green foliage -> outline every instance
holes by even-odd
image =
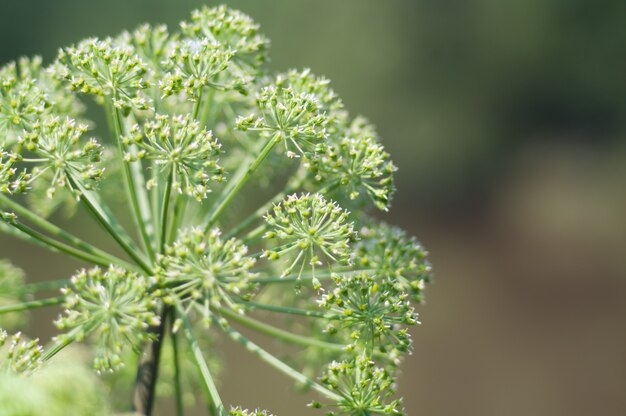
[[[362,117],[350,115],[328,81],[307,69],[288,71],[273,77],[265,71],[269,42],[248,15],[223,7],[196,10],[179,31],[149,24],[108,39],[88,39],[61,50],[56,60],[46,69],[38,58],[10,64],[0,70],[0,230],[87,264],[63,284],[59,297],[32,300],[42,285],[24,285],[22,273],[5,262],[0,263],[0,312],[13,314],[33,308],[62,304],[65,310],[55,323],[62,332],[45,348],[14,334],[3,351],[3,366],[32,381],[33,405],[8,414],[31,414],[51,393],[64,398],[61,388],[36,380],[54,368],[57,354],[71,344],[84,341],[89,347],[97,373],[119,371],[119,377],[107,376],[113,392],[128,391],[132,382],[124,365],[138,362],[133,410],[148,415],[158,366],[163,379],[157,393],[175,395],[178,416],[200,389],[215,414],[239,416],[270,415],[268,411],[225,406],[214,379],[217,367],[215,333],[222,333],[301,385],[314,390],[322,397],[313,407],[329,407],[332,415],[403,414],[401,402],[395,395],[394,382],[401,356],[412,348],[408,327],[419,323],[411,301],[420,301],[431,273],[426,251],[403,231],[378,222],[366,214],[373,210],[388,211],[394,189],[393,174],[396,169],[373,126]],[[99,241],[85,241],[43,217],[58,207],[70,213],[82,208],[118,246],[109,252],[98,247]],[[302,348],[302,354],[282,360],[232,327],[233,322]],[[104,110],[111,139],[85,138],[93,122],[81,119],[85,95]],[[284,327],[255,319],[257,310],[287,317]],[[75,414],[101,414],[104,410],[79,405]],[[95,387],[85,395],[99,403]],[[122,207],[130,218],[117,217]]]

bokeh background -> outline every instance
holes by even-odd
[[[606,416],[626,414],[626,4],[623,0],[341,0],[223,0],[255,18],[272,41],[271,68],[278,70],[307,67],[330,78],[351,112],[364,114],[377,125],[386,145],[400,169],[397,175],[398,192],[387,221],[401,225],[417,236],[430,251],[437,278],[427,291],[427,303],[419,308],[423,324],[413,331],[415,349],[404,365],[400,385],[409,415]],[[107,36],[145,21],[175,26],[191,9],[211,2],[192,0],[0,0],[0,64],[23,55],[41,54],[49,63],[58,48],[91,35]],[[225,401],[269,408],[279,415],[302,415],[302,400],[282,377],[234,348],[225,354],[229,360],[222,382]],[[35,280],[67,276],[77,264],[0,236],[0,257],[12,257]],[[49,321],[49,316],[37,315],[33,325]],[[40,329],[46,337],[53,331],[47,326]],[[160,414],[169,414],[167,402]]]

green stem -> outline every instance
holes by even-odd
[[[154,222],[152,216],[151,207],[147,191],[145,185],[146,184],[141,162],[135,162],[130,164],[131,172],[134,182],[140,184],[136,189],[139,207],[142,217],[142,224],[144,225],[147,241],[145,241],[148,255],[153,262],[156,257],[155,253],[156,247]]]
[[[62,296],[57,297],[39,300],[4,306],[0,306],[0,314],[23,311],[37,308],[58,305],[62,303],[66,298]]]
[[[137,191],[137,185],[135,182],[137,175],[133,175],[131,168],[131,163],[124,160],[124,150],[122,141],[123,131],[121,117],[118,109],[109,104],[109,108],[113,116],[113,124],[115,137],[118,147],[119,156],[123,167],[123,175],[127,193],[133,213],[133,217],[142,239],[143,245],[149,254],[150,259],[154,259],[154,251],[152,247],[151,241],[146,228],[146,222],[144,221],[150,217],[142,211],[142,206],[140,203]]]
[[[14,212],[21,218],[25,219],[46,232],[54,236],[65,240],[85,252],[106,260],[112,264],[117,264],[124,263],[123,261],[98,248],[67,232],[53,224],[2,194],[0,194],[0,203]]]
[[[275,338],[291,344],[303,346],[311,346],[340,352],[345,351],[345,346],[343,345],[321,341],[317,339],[294,334],[288,331],[283,330],[273,326],[234,312],[229,309],[221,307],[215,308],[221,314],[241,324]]]
[[[261,217],[271,209],[273,205],[281,201],[288,195],[298,190],[302,185],[307,174],[300,174],[296,179],[287,184],[287,187],[273,197],[233,228],[225,237],[226,240],[237,235]]]
[[[174,209],[173,218],[170,222],[169,229],[167,235],[167,243],[172,244],[177,235],[177,233],[180,228],[182,223],[185,218],[185,214],[187,207],[187,203],[188,199],[184,194],[178,193],[175,198],[174,205]]]
[[[16,222],[9,225],[11,225],[31,239],[38,242],[43,246],[52,251],[64,253],[89,263],[102,266],[107,268],[111,263],[106,259],[102,259],[102,258],[75,248],[75,247],[59,242],[24,225]]]
[[[147,330],[153,337],[153,341],[144,343],[143,349],[140,356],[132,397],[132,409],[136,414],[144,416],[151,416],[155,400],[156,392],[156,385],[158,377],[161,349],[165,332],[165,328],[172,312],[170,307],[164,307],[161,313],[160,325],[152,326]]]
[[[201,106],[202,106],[202,97],[204,92],[204,88],[202,86],[199,91],[198,96],[195,102],[194,103],[192,111],[192,116],[194,120],[198,120],[199,122],[198,118]],[[200,126],[204,128],[204,125]]]
[[[174,385],[175,389],[176,411],[176,416],[184,416],[184,409],[183,398],[182,394],[180,353],[179,352],[178,338],[177,334],[170,331],[170,338],[172,343],[174,366]],[[172,318],[172,322],[174,321]]]
[[[338,319],[338,315],[326,313],[318,311],[314,311],[296,308],[273,305],[264,304],[248,301],[239,300],[238,302],[248,309],[251,310],[263,310],[280,313],[284,313],[309,317],[328,319]]]
[[[205,231],[208,231],[215,222],[219,216],[245,184],[256,170],[269,154],[276,144],[280,142],[280,136],[275,135],[270,141],[266,143],[257,157],[250,165],[246,166],[246,163],[242,163],[241,168],[239,169],[220,195],[208,216],[206,217]]]
[[[232,339],[273,367],[282,372],[288,376],[301,383],[312,388],[323,395],[333,400],[337,401],[342,400],[340,396],[321,385],[283,362],[245,337],[222,320],[212,315],[212,320],[219,325],[224,332]]]
[[[168,176],[164,195],[162,203],[161,213],[160,236],[160,252],[162,253],[166,244],[168,226],[167,222],[169,210],[169,206],[171,197],[171,193],[173,185],[174,170],[172,167]]]
[[[92,330],[93,325],[86,330],[81,326],[76,327],[68,333],[63,335],[61,339],[57,339],[53,345],[48,349],[44,353],[41,358],[44,363],[49,360],[71,343],[74,342],[79,334],[87,335]]]
[[[218,392],[217,388],[210,373],[208,366],[197,341],[193,333],[192,327],[188,319],[179,306],[177,306],[178,316],[182,319],[184,331],[188,342],[192,351],[199,373],[203,380],[208,393],[211,398],[213,406],[217,409],[219,416],[226,416],[227,414]]]
[[[116,220],[106,207],[100,202],[96,194],[83,188],[73,177],[69,176],[68,179],[72,187],[79,190],[81,194],[80,199],[88,211],[96,220],[111,236],[128,255],[145,271],[149,274],[151,269],[143,258],[139,254],[135,245],[126,232]]]

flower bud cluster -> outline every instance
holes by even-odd
[[[55,76],[68,82],[71,90],[100,97],[106,97],[112,100],[114,106],[126,114],[133,110],[144,110],[150,108],[150,102],[141,91],[150,86],[146,78],[147,66],[129,47],[117,45],[109,38],[102,40],[93,38],[81,42],[75,46],[60,50],[57,60],[59,64],[54,68]]]
[[[221,145],[213,136],[211,131],[201,128],[200,123],[196,121],[189,115],[182,116],[170,116],[157,114],[154,118],[148,120],[141,126],[135,125],[128,136],[124,137],[124,142],[127,146],[134,144],[140,150],[136,153],[127,152],[125,157],[129,160],[144,159],[152,160],[161,171],[165,173],[165,177],[171,175],[174,188],[180,193],[189,195],[200,201],[211,191],[210,182],[221,182],[224,178],[222,167],[218,163],[218,157],[220,153]],[[152,181],[147,183],[149,188],[156,184]]]
[[[39,163],[33,170],[33,176],[38,176],[48,170],[53,172],[47,192],[49,199],[59,190],[69,185],[72,189],[71,181],[78,182],[86,189],[93,189],[104,174],[104,168],[100,166],[103,152],[103,148],[94,138],[86,140],[82,139],[87,130],[87,125],[78,124],[72,118],[61,119],[57,117],[51,117],[35,124],[30,132],[20,138],[20,143],[27,151],[35,153],[39,158]]]
[[[191,21],[181,23],[181,32],[190,38],[201,39],[206,38],[212,41],[217,41],[229,49],[236,51],[235,62],[242,72],[256,71],[267,59],[267,50],[269,46],[269,40],[259,32],[259,26],[248,16],[236,10],[230,9],[224,6],[210,8],[206,7],[192,12]]]
[[[290,87],[284,88],[278,85],[271,85],[260,90],[256,97],[256,105],[259,113],[237,118],[237,128],[242,131],[259,131],[263,137],[276,138],[282,142],[287,156],[291,158],[303,156],[310,158],[315,154],[323,152],[327,136],[326,127],[328,123],[328,118],[314,95],[296,91]]]
[[[300,71],[296,70],[291,70],[284,74],[280,74],[276,77],[275,84],[278,88],[290,88],[295,92],[299,94],[307,94],[314,97],[317,101],[320,108],[329,115],[343,109],[343,104],[339,96],[330,87],[330,82],[327,78],[315,76],[308,67]]]
[[[386,369],[377,367],[375,363],[365,356],[359,356],[349,361],[333,362],[327,367],[321,380],[330,390],[337,393],[341,398],[336,404],[327,406],[338,408],[325,414],[329,416],[397,415],[404,415],[401,401],[397,399],[389,399],[395,392],[395,384],[392,376]],[[310,405],[316,409],[325,406],[318,402],[314,402]]]
[[[50,105],[43,90],[39,87],[34,79],[30,77],[21,77],[14,62],[0,69],[0,148],[10,148],[17,140],[24,130],[30,128],[47,110]]]
[[[335,182],[340,185],[338,189],[351,200],[355,200],[363,195],[367,195],[376,207],[381,210],[387,211],[394,191],[393,174],[397,169],[391,160],[390,156],[379,142],[372,127],[360,118],[356,118],[350,125],[339,128],[331,136],[326,152],[313,162],[313,169],[316,173],[316,180],[322,182]]]
[[[190,228],[174,244],[166,248],[165,253],[159,260],[159,266],[156,274],[160,285],[164,290],[165,302],[184,305],[187,310],[195,309],[200,312],[206,324],[210,323],[211,307],[225,305],[238,310],[237,305],[231,300],[232,296],[244,296],[253,286],[253,279],[255,275],[251,270],[256,261],[247,255],[248,249],[244,244],[234,238],[225,241],[221,238],[219,229],[214,229],[206,234],[199,228]]]
[[[339,316],[340,325],[347,327],[351,332],[350,336],[354,341],[358,349],[371,351],[377,347],[380,352],[387,352],[389,348],[405,352],[410,348],[411,342],[406,326],[418,324],[417,316],[408,299],[408,295],[399,291],[394,287],[393,282],[386,280],[379,282],[373,277],[365,273],[335,277],[336,287],[331,291],[322,295],[319,303],[322,308],[335,313]]]
[[[350,242],[357,238],[352,223],[348,221],[349,213],[334,202],[325,200],[321,194],[306,194],[298,195],[294,194],[288,197],[272,209],[264,218],[271,229],[263,237],[267,239],[274,239],[278,240],[278,245],[265,251],[263,256],[271,260],[277,260],[284,257],[288,257],[288,265],[283,271],[282,276],[290,274],[296,267],[300,265],[298,274],[301,275],[304,268],[309,265],[312,269],[325,263],[347,263],[350,256]],[[319,282],[314,280],[314,285],[319,287]]]
[[[152,69],[151,78],[155,78],[161,75],[160,73],[163,69],[162,63],[175,40],[168,31],[167,26],[163,25],[159,25],[153,26],[149,24],[143,24],[132,32],[124,32],[116,39],[116,43],[127,47],[134,48],[137,54],[143,62]]]
[[[163,63],[164,68],[167,72],[163,80],[159,82],[159,87],[165,96],[169,96],[184,91],[191,101],[199,101],[205,87],[210,87],[219,89],[243,85],[243,80],[228,81],[221,77],[228,68],[235,53],[231,49],[226,49],[219,43],[205,38],[200,40],[186,40],[176,44]]]
[[[42,364],[43,349],[39,344],[37,339],[33,340],[27,340],[19,331],[10,337],[5,330],[0,329],[0,367],[6,371],[10,371],[15,373],[28,375],[38,369]]]
[[[394,284],[398,290],[407,292],[415,301],[419,302],[423,300],[423,291],[426,283],[430,281],[432,268],[427,259],[428,252],[413,237],[409,238],[404,231],[398,228],[383,223],[377,225],[367,226],[362,229],[360,233],[361,240],[356,244],[353,257],[355,263],[365,268],[372,269],[374,275],[382,279],[386,279]]]
[[[6,152],[0,149],[0,193],[7,194],[25,193],[28,188],[31,177],[27,172],[23,170],[18,172],[18,168],[14,165],[20,160],[20,156],[16,154]]]
[[[149,281],[144,277],[115,266],[111,266],[105,271],[97,267],[87,270],[81,270],[71,278],[71,286],[65,287],[62,291],[65,296],[65,314],[60,316],[56,322],[57,328],[70,331],[58,337],[60,341],[76,341],[90,335],[95,339],[97,345],[94,366],[98,372],[112,371],[124,365],[122,358],[123,352],[130,347],[136,349],[140,347],[142,342],[149,340],[153,337],[148,331],[151,326],[159,325],[159,316],[155,313],[159,302],[148,292]],[[73,336],[73,329],[78,331]]]

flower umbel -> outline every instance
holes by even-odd
[[[254,274],[251,270],[256,261],[247,255],[247,247],[235,239],[221,240],[219,229],[213,229],[206,236],[200,228],[193,228],[183,233],[179,240],[171,246],[166,248],[165,255],[160,258],[157,275],[161,286],[165,288],[166,302],[173,303],[186,304],[186,310],[194,308],[200,312],[206,324],[210,323],[211,307],[224,305],[237,310],[241,309],[231,300],[232,296],[243,296],[249,290],[253,288],[253,280]]]
[[[15,164],[21,159],[19,155],[6,152],[0,149],[0,193],[9,194],[22,193],[27,190],[31,177],[27,172],[23,170],[19,172]]]
[[[144,277],[112,265],[107,271],[97,268],[79,271],[71,280],[71,285],[63,289],[66,300],[64,304],[66,312],[57,319],[56,324],[60,329],[77,330],[58,336],[58,340],[80,340],[86,336],[92,335],[97,345],[94,366],[98,372],[114,370],[124,365],[121,359],[124,350],[129,347],[137,349],[145,341],[152,339],[152,335],[146,329],[159,324],[159,318],[156,312],[158,301],[148,293],[148,282]]]
[[[329,416],[363,416],[383,414],[388,415],[405,415],[400,400],[394,399],[386,401],[395,394],[395,388],[393,378],[385,369],[376,367],[375,363],[365,356],[359,356],[351,361],[333,362],[328,366],[322,378],[322,383],[341,397],[335,404],[326,406],[338,408],[338,410],[325,413]],[[318,402],[313,402],[311,407],[318,408],[324,406]]]
[[[94,138],[83,141],[82,136],[88,130],[86,125],[77,124],[75,120],[68,118],[62,120],[57,117],[53,117],[36,124],[30,133],[20,139],[20,144],[38,157],[33,161],[38,164],[33,170],[33,176],[37,177],[47,171],[51,171],[50,185],[47,191],[48,197],[51,198],[57,190],[67,187],[74,189],[73,183],[80,183],[84,189],[93,189],[104,173],[104,169],[98,165],[102,158],[103,148]]]
[[[383,223],[364,227],[360,233],[361,240],[355,245],[354,262],[364,267],[373,269],[375,276],[391,281],[399,290],[406,291],[416,301],[420,302],[423,297],[422,291],[431,277],[431,266],[427,259],[428,252],[419,244],[415,238],[408,237],[403,230]]]
[[[263,88],[257,95],[256,102],[259,115],[252,114],[248,116],[237,119],[237,128],[243,131],[258,131],[264,137],[276,137],[283,143],[287,156],[291,158],[303,156],[310,158],[324,150],[324,143],[327,138],[326,127],[328,120],[327,116],[321,109],[315,96],[307,93],[294,91],[291,87],[284,88],[279,85],[273,85]]]
[[[366,348],[371,356],[376,346],[380,352],[386,352],[390,347],[405,352],[410,348],[411,342],[406,326],[418,324],[417,316],[408,299],[408,295],[398,291],[390,281],[386,280],[378,282],[370,275],[363,273],[361,274],[335,277],[336,287],[330,292],[323,295],[319,302],[321,307],[338,314],[339,324],[346,327],[352,332],[351,337],[361,349]]]
[[[355,200],[363,195],[367,195],[378,209],[388,211],[392,194],[395,190],[393,179],[393,174],[397,169],[379,141],[372,127],[361,118],[357,118],[348,125],[338,128],[331,134],[327,151],[319,158],[313,162],[313,169],[316,173],[316,179],[324,183],[338,183],[337,191],[348,196],[350,200]]]
[[[181,22],[182,33],[191,38],[200,39],[206,38],[212,41],[217,41],[236,52],[235,60],[242,73],[254,71],[267,60],[266,54],[270,41],[259,32],[259,26],[248,16],[236,10],[230,9],[225,6],[211,8],[205,7],[192,13],[190,22]]]
[[[211,132],[201,128],[200,124],[189,116],[176,116],[156,115],[154,119],[144,122],[143,129],[138,125],[134,126],[129,136],[124,139],[127,145],[134,144],[140,149],[136,155],[128,152],[125,157],[130,160],[143,159],[153,160],[160,171],[167,177],[171,176],[172,185],[179,193],[191,196],[199,201],[205,198],[210,189],[209,185],[211,181],[220,182],[224,179],[223,170],[218,163],[221,145],[213,136]],[[155,185],[154,180],[146,184],[150,187]]]
[[[188,40],[178,44],[174,47],[163,64],[168,72],[163,81],[158,84],[165,97],[183,91],[193,101],[199,101],[205,87],[224,89],[230,87],[224,83],[232,82],[239,87],[243,82],[238,80],[234,81],[226,80],[219,76],[227,70],[234,55],[234,51],[224,48],[220,43],[204,39],[200,40]]]
[[[16,64],[12,63],[0,69],[0,148],[8,148],[16,142],[18,137],[27,129],[31,127],[46,111],[46,109],[49,105],[44,92],[37,84],[35,80],[27,76],[21,77]]]
[[[39,344],[37,339],[33,340],[27,340],[19,331],[10,337],[3,329],[0,329],[0,368],[16,373],[27,375],[37,370],[43,363],[42,359],[43,349]]]
[[[127,114],[132,109],[149,109],[149,101],[141,92],[149,86],[145,77],[147,70],[145,63],[137,56],[133,52],[131,48],[114,44],[112,39],[99,40],[94,38],[83,41],[74,47],[70,47],[60,51],[58,58],[59,66],[54,68],[56,77],[67,81],[72,90],[101,97],[107,97],[112,100],[115,107]]]
[[[271,229],[263,236],[268,239],[277,239],[280,244],[276,247],[265,251],[263,256],[273,261],[286,256],[290,256],[289,265],[282,273],[283,277],[290,274],[296,266],[301,265],[298,274],[301,275],[304,268],[309,265],[314,271],[316,266],[324,264],[323,259],[330,263],[347,262],[349,258],[349,243],[357,237],[352,223],[348,221],[349,213],[331,201],[327,201],[319,194],[304,194],[299,196],[294,194],[273,208],[272,212],[266,215],[265,220]],[[314,286],[319,286],[319,281],[314,281]]]

